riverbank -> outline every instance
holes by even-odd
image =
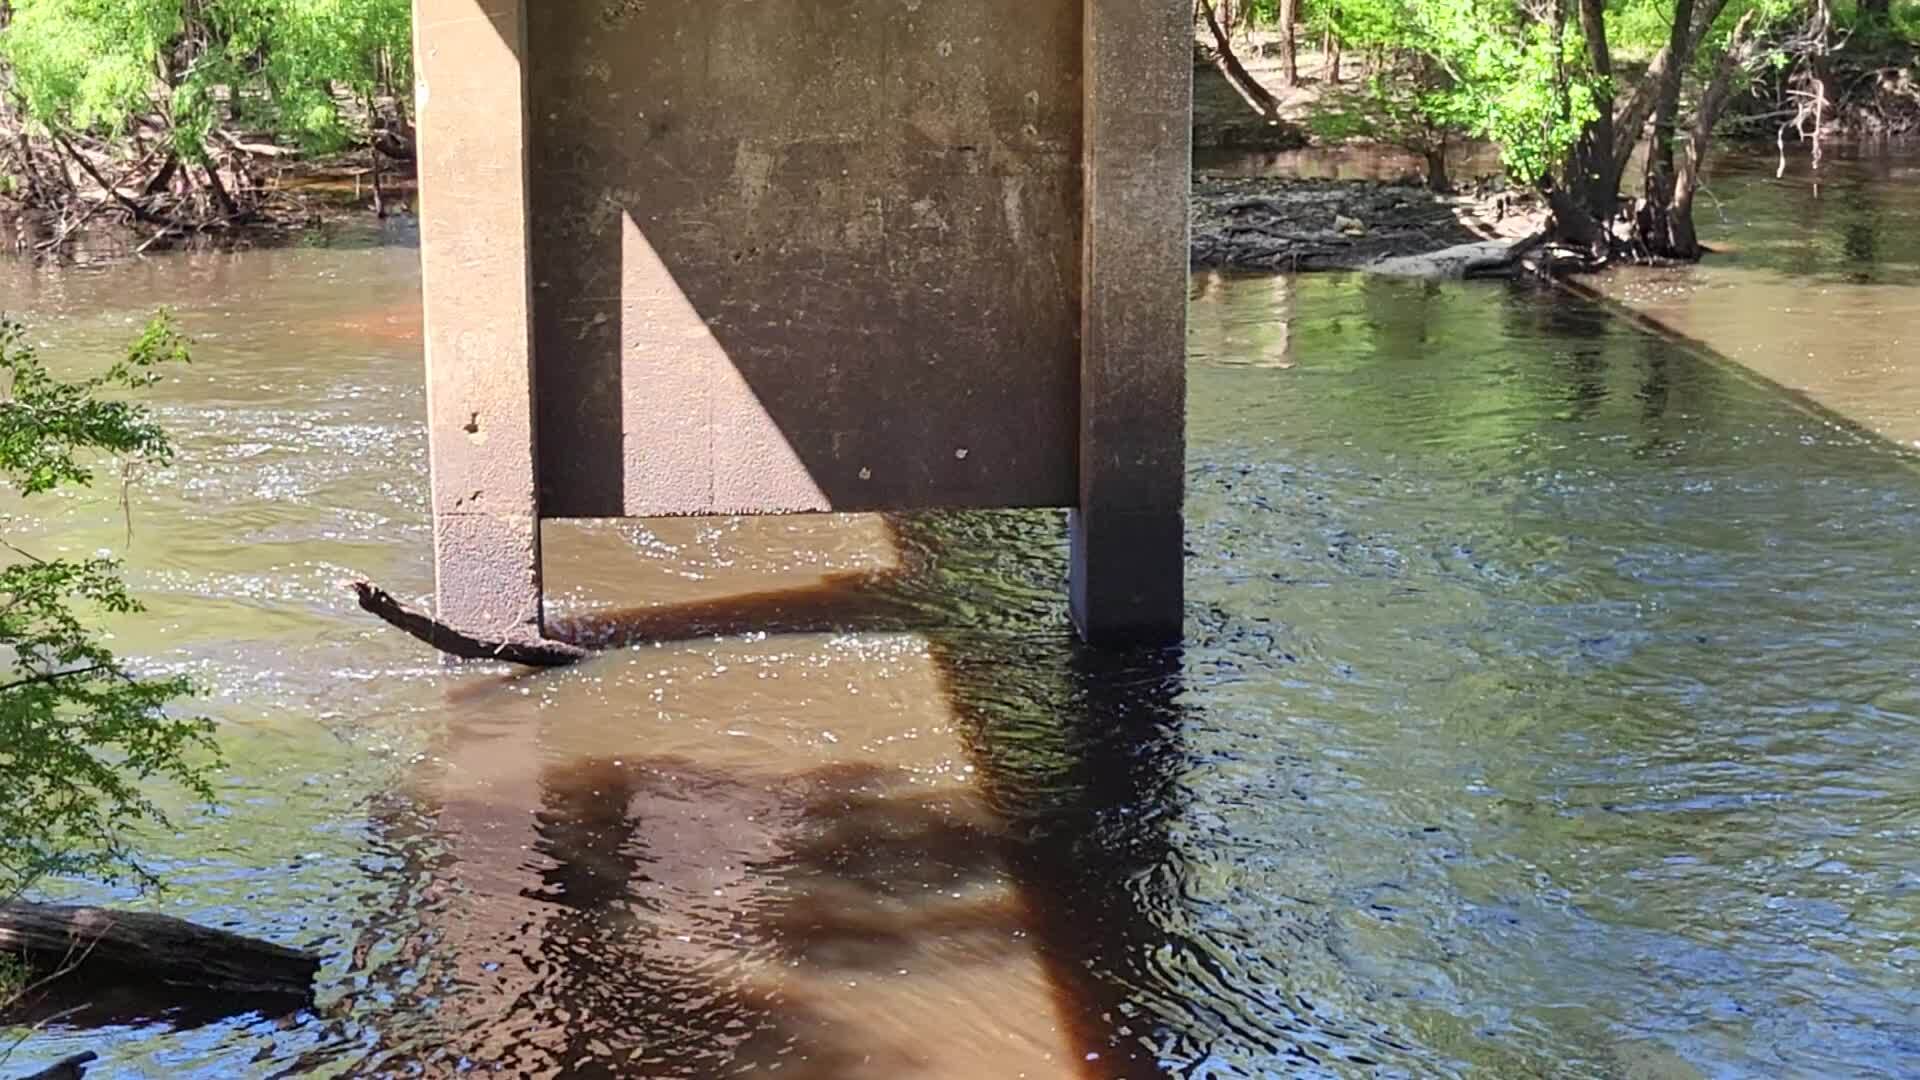
[[[1537,233],[1546,225],[1546,208],[1533,193],[1486,179],[1453,193],[1433,193],[1418,181],[1417,161],[1386,148],[1351,145],[1314,150],[1209,151],[1198,156],[1191,194],[1191,264],[1195,269],[1266,273],[1372,270],[1418,276],[1460,276],[1461,259],[1418,260],[1480,244],[1487,253]],[[288,171],[279,183],[276,205],[287,211],[277,217],[234,228],[162,235],[133,223],[88,228],[65,244],[55,244],[43,225],[17,225],[0,212],[0,237],[13,235],[16,227],[39,239],[16,248],[24,254],[98,263],[156,251],[376,243],[413,241],[416,191],[411,178],[388,178],[385,194],[386,219],[375,215],[366,163],[342,159]],[[1750,151],[1733,143],[1726,153],[1744,160],[1771,159],[1772,150]],[[1477,147],[1461,147],[1461,161],[1480,160]],[[1829,155],[1864,152],[1858,146],[1829,147]]]
[[[1492,184],[1461,194],[1437,194],[1414,184],[1370,181],[1196,176],[1192,192],[1191,259],[1194,268],[1274,272],[1357,270],[1473,244],[1510,244],[1539,232],[1545,222],[1545,207],[1530,193]]]
[[[1448,248],[1488,241],[1512,242],[1540,229],[1545,212],[1534,197],[1493,183],[1465,193],[1437,195],[1416,184],[1397,181],[1197,175],[1192,188],[1191,266],[1265,273],[1366,269],[1389,259],[1428,255]],[[413,235],[413,190],[389,192],[390,212],[384,220],[372,211],[363,175],[348,167],[314,170],[283,188],[280,216],[222,229],[171,231],[124,221],[102,222],[67,236],[43,219],[0,216],[0,236],[14,237],[17,255],[95,263],[164,251],[254,248],[410,239]]]
[[[384,232],[387,218],[409,219],[416,204],[417,184],[412,172],[387,160],[376,174],[370,152],[362,151],[309,160],[281,160],[260,174],[232,175],[225,178],[231,192],[245,195],[246,210],[232,215],[208,212],[169,214],[159,204],[143,205],[143,214],[135,214],[124,201],[132,188],[110,193],[97,187],[80,189],[69,199],[42,206],[10,197],[0,188],[0,250],[23,256],[93,262],[161,251],[270,247]]]
[[[1365,269],[1422,276],[1475,276],[1475,271],[1514,267],[1512,242],[1543,233],[1551,219],[1537,196],[1507,192],[1501,161],[1487,146],[1454,141],[1427,161],[1411,150],[1362,139],[1334,137],[1328,117],[1340,111],[1356,83],[1377,74],[1378,56],[1342,67],[1340,54],[1301,53],[1295,64],[1275,30],[1249,32],[1218,70],[1215,38],[1197,34],[1194,100],[1196,169],[1266,177],[1333,175],[1316,180],[1196,178],[1192,199],[1193,267],[1268,272]],[[1725,154],[1778,153],[1780,170],[1811,167],[1813,176],[1840,141],[1882,146],[1920,131],[1920,53],[1883,27],[1876,34],[1847,35],[1821,71],[1819,110],[1788,107],[1806,101],[1805,74],[1781,69],[1756,77],[1723,114],[1719,146],[1709,152],[1704,172]],[[1616,261],[1693,260],[1701,254],[1690,213],[1670,234],[1659,202],[1631,230],[1568,213],[1559,232],[1570,247],[1553,257],[1570,267],[1593,266],[1592,247],[1610,248]],[[1442,190],[1452,186],[1463,194],[1430,195],[1420,184],[1423,177]],[[1362,161],[1365,180],[1357,181],[1347,159]],[[1638,72],[1635,63],[1621,59],[1620,73]]]

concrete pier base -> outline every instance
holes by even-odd
[[[1175,644],[1182,638],[1184,540],[1182,515],[1176,510],[1155,512],[1103,511],[1069,513],[1070,570],[1069,575],[1070,610],[1076,628],[1086,642],[1103,648]]]

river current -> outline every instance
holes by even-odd
[[[426,1075],[929,1077],[1920,1076],[1920,362],[1920,157],[1865,155],[1831,163],[1820,185],[1753,160],[1717,176],[1702,231],[1722,251],[1698,269],[1614,274],[1594,297],[1527,285],[1421,283],[1351,275],[1195,279],[1191,314],[1187,642],[1174,654],[1113,658],[1079,649],[1066,628],[1062,520],[1039,512],[550,524],[550,602],[563,617],[645,620],[656,640],[558,673],[452,668],[358,612],[341,583],[363,575],[415,600],[431,592],[416,251],[405,231],[290,249],[154,257],[63,269],[0,265],[0,303],[63,368],[106,361],[156,306],[173,308],[195,341],[195,361],[153,391],[180,461],[119,491],[6,504],[6,539],[45,554],[121,553],[149,612],[114,624],[116,647],[150,669],[191,674],[229,757],[216,809],[174,803],[175,829],[149,840],[165,894],[72,886],[72,897],[152,908],[321,952],[318,1004],[294,1016],[121,1015],[105,1004],[27,1035],[0,1072],[92,1048],[100,1077]]]

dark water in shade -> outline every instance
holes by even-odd
[[[5,507],[7,539],[45,552],[124,550],[150,615],[116,626],[120,649],[199,679],[232,763],[216,812],[187,807],[151,847],[173,890],[152,900],[77,889],[318,949],[326,956],[317,1008],[291,1017],[117,1018],[108,1028],[50,1027],[15,1049],[8,1069],[94,1048],[108,1077],[414,1075],[931,1077],[1920,1076],[1920,467],[1900,418],[1920,416],[1920,384],[1899,340],[1914,333],[1917,190],[1882,161],[1844,173],[1882,206],[1872,259],[1848,246],[1845,215],[1809,216],[1810,191],[1748,170],[1717,182],[1730,216],[1713,239],[1746,244],[1695,275],[1628,275],[1608,288],[1697,340],[1652,334],[1613,307],[1541,290],[1332,277],[1195,281],[1191,364],[1188,642],[1164,657],[1095,657],[1064,633],[1061,522],[1045,513],[560,525],[548,530],[553,601],[562,616],[668,635],[563,673],[450,670],[354,611],[338,581],[364,573],[412,597],[429,590],[415,252],[399,247],[192,256],[57,273],[0,268],[0,300],[62,359],[105,355],[155,304],[173,304],[199,341],[198,363],[159,389],[183,459],[135,490],[132,537],[110,497]],[[1751,374],[1791,360],[1804,374],[1790,393]]]

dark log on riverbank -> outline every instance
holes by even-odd
[[[0,954],[22,959],[39,976],[61,984],[62,994],[71,994],[74,983],[93,985],[128,982],[208,993],[309,1000],[320,961],[313,954],[156,914],[115,911],[92,907],[13,903],[0,906]]]
[[[548,640],[525,642],[487,641],[464,633],[406,606],[388,593],[365,580],[351,583],[362,609],[445,654],[461,659],[501,661],[535,667],[557,667],[576,663],[590,655],[588,650],[563,642]]]
[[[1434,279],[1514,278],[1529,274],[1542,275],[1550,274],[1555,264],[1548,247],[1549,235],[1543,231],[1517,241],[1489,240],[1458,245],[1429,253],[1386,258],[1367,265],[1363,269],[1387,275]]]
[[[98,1055],[90,1050],[60,1060],[36,1072],[17,1078],[17,1080],[83,1080],[87,1066],[98,1060]]]

